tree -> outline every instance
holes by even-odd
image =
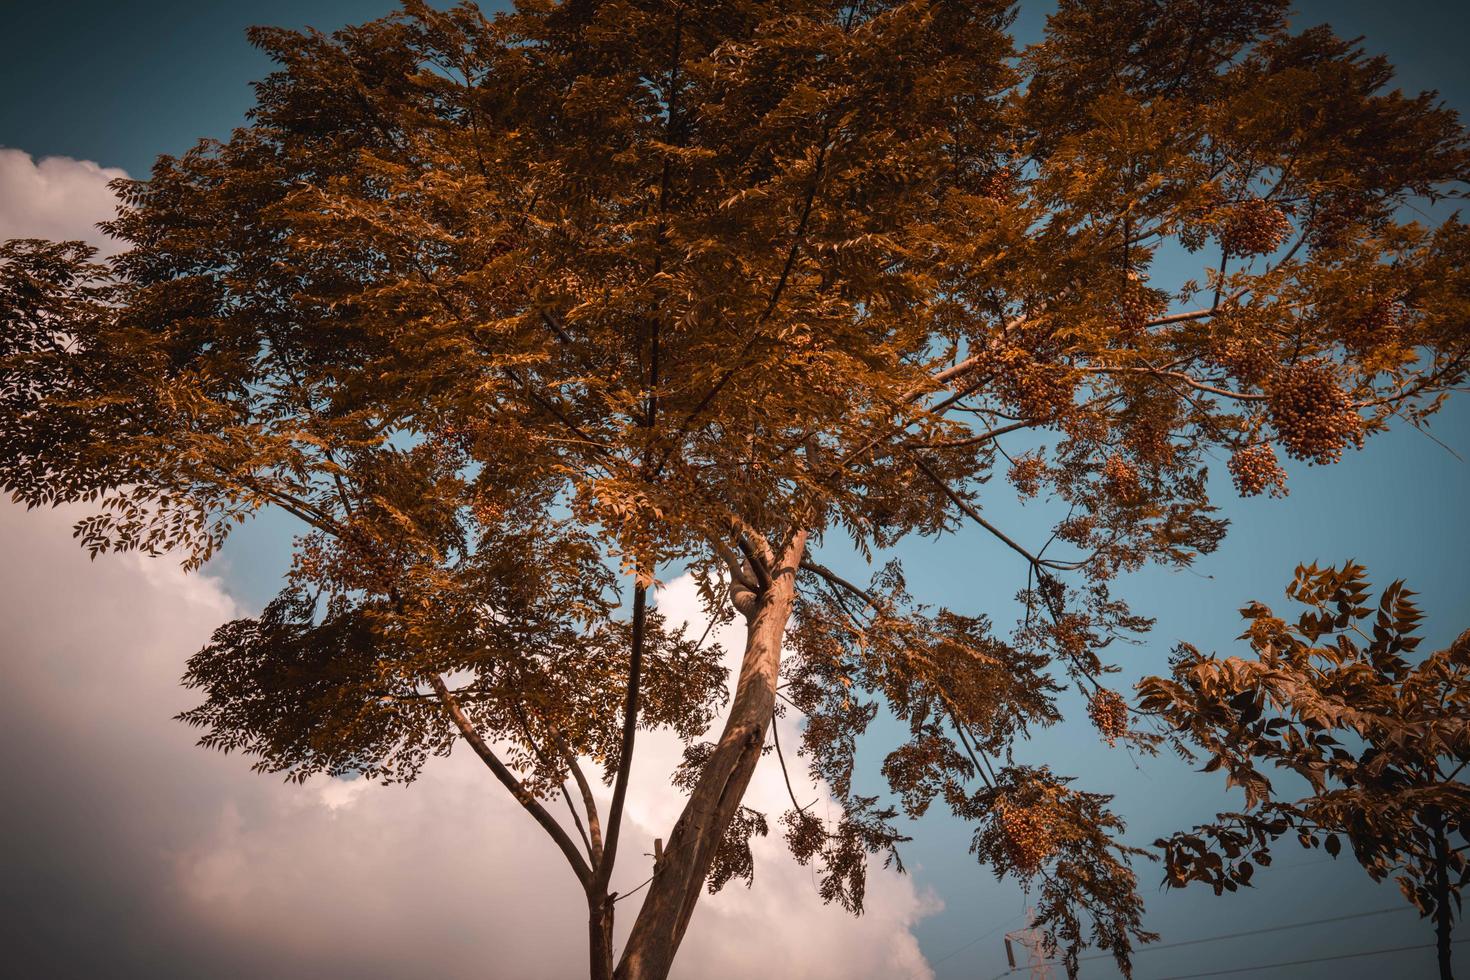
[[[410,781],[430,757],[466,743],[553,839],[587,894],[592,976],[665,977],[702,890],[751,873],[748,842],[768,821],[740,804],[779,705],[805,716],[802,753],[842,806],[830,822],[794,805],[779,821],[797,859],[820,868],[824,897],[860,912],[868,856],[898,857],[898,812],[920,815],[938,798],[976,827],[972,851],[998,873],[1041,881],[1037,921],[1072,966],[1089,940],[1126,961],[1142,930],[1131,857],[1107,797],[1010,755],[1030,727],[1055,722],[1062,681],[1078,685],[1107,736],[1150,745],[1104,678],[1104,647],[1149,625],[1108,592],[1110,578],[1148,563],[1187,564],[1226,532],[1209,499],[1205,461],[1224,451],[1244,493],[1281,488],[1272,446],[1324,464],[1400,416],[1420,425],[1467,371],[1467,229],[1403,221],[1400,209],[1456,194],[1470,172],[1465,132],[1435,98],[1388,91],[1390,67],[1323,29],[1292,35],[1278,0],[1062,3],[1040,44],[1015,51],[1007,2],[527,2],[493,19],[466,5],[443,13],[413,0],[396,15],[332,34],[252,31],[280,67],[262,82],[247,125],[118,186],[125,207],[107,228],[128,250],[102,265],[75,244],[11,242],[4,252],[0,483],[30,505],[92,500],[98,512],[76,528],[88,549],[179,550],[197,568],[240,520],[274,507],[303,522],[284,592],[258,617],[226,625],[188,667],[204,742],[296,780],[321,772]],[[672,727],[690,744],[679,782],[689,793],[616,963],[610,885],[638,731]],[[1022,622],[1007,636],[978,613],[921,605],[906,592],[896,544],[978,527],[1025,570]],[[712,618],[745,620],[747,642],[731,692],[715,651],[664,622],[649,597],[660,575],[694,574]],[[1030,545],[983,514],[984,487],[997,473],[1056,510],[1047,545]],[[856,741],[883,707],[910,732],[881,764],[895,802],[859,790]],[[878,568],[864,585],[843,574],[844,563]],[[1188,261],[1196,280],[1157,282]],[[699,734],[724,711],[715,742]]]
[[[1253,659],[1205,657],[1186,644],[1172,660],[1172,678],[1149,677],[1139,684],[1141,709],[1158,715],[1209,757],[1204,771],[1225,770],[1228,783],[1246,794],[1247,811],[1218,815],[1216,822],[1157,842],[1164,849],[1167,886],[1209,883],[1217,893],[1251,883],[1255,865],[1270,865],[1270,844],[1292,832],[1304,848],[1322,847],[1336,859],[1346,838],[1355,858],[1376,882],[1394,874],[1406,898],[1436,925],[1440,976],[1450,980],[1451,920],[1470,875],[1470,789],[1459,777],[1470,762],[1470,630],[1463,633],[1448,647],[1412,663],[1421,614],[1401,581],[1387,586],[1374,610],[1363,566],[1348,562],[1340,568],[1299,567],[1286,595],[1307,608],[1292,624],[1257,602],[1243,609]],[[1305,779],[1311,794],[1291,803],[1280,799],[1263,769],[1267,763]]]

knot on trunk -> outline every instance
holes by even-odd
[[[736,611],[747,619],[753,617],[759,602],[759,594],[738,579],[733,579],[729,588],[730,600]]]

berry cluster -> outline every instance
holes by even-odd
[[[1345,332],[1345,341],[1349,347],[1360,353],[1371,351],[1390,343],[1396,338],[1404,323],[1406,308],[1402,302],[1392,299],[1374,299],[1370,297],[1364,306],[1361,313],[1350,321]]]
[[[1364,437],[1362,420],[1347,393],[1338,386],[1331,364],[1323,359],[1311,359],[1289,366],[1272,377],[1268,393],[1268,405],[1271,421],[1290,456],[1324,465],[1338,461],[1346,444],[1361,446]]]
[[[1139,495],[1141,487],[1137,469],[1120,454],[1114,453],[1107,458],[1103,468],[1103,477],[1108,492],[1118,500],[1126,502],[1136,499]]]
[[[1048,826],[1047,815],[1043,808],[1021,806],[1001,800],[995,807],[995,815],[1003,840],[1006,854],[1011,864],[1022,877],[1029,877],[1037,873],[1055,849],[1055,839]]]
[[[1058,371],[1040,365],[1012,379],[1011,391],[1006,394],[1023,417],[1032,420],[1049,420],[1057,418],[1074,404],[1075,389],[1072,383]]]
[[[1089,699],[1088,714],[1093,724],[1111,746],[1116,744],[1116,740],[1125,736],[1129,730],[1129,711],[1125,698],[1110,689],[1101,688]]]
[[[1100,443],[1107,439],[1109,432],[1108,421],[1095,411],[1078,411],[1070,414],[1062,419],[1061,428],[1069,439],[1082,443]]]
[[[982,179],[980,189],[981,196],[998,200],[1008,197],[1014,189],[1016,182],[1016,173],[1011,167],[1001,167],[992,172]]]
[[[446,448],[467,453],[472,452],[476,444],[488,434],[489,427],[483,420],[473,420],[463,425],[445,424],[432,433],[430,441],[436,442]]]
[[[1024,418],[1034,421],[1047,421],[1064,418],[1075,406],[1076,381],[1060,365],[1048,362],[1051,352],[1036,344],[1029,348],[1017,345],[982,353],[976,366],[977,373],[985,372],[996,379],[997,396]],[[1023,343],[1029,338],[1021,337]]]
[[[1268,376],[1278,362],[1270,346],[1238,336],[1233,336],[1216,343],[1210,355],[1211,360],[1242,385],[1247,387],[1257,385]]]
[[[1172,438],[1174,428],[1178,421],[1175,405],[1157,399],[1139,405],[1139,410],[1128,422],[1123,440],[1136,459],[1152,467],[1167,466],[1173,462],[1176,453]]]
[[[471,499],[470,506],[471,512],[476,522],[481,526],[487,528],[498,526],[503,520],[506,508],[503,502],[495,500],[487,495],[477,495]]]
[[[1278,463],[1273,447],[1268,443],[1260,443],[1237,450],[1227,464],[1237,490],[1242,496],[1255,496],[1268,489],[1273,497],[1285,496],[1287,475]]]
[[[1282,209],[1267,201],[1252,198],[1229,206],[1218,232],[1219,241],[1226,254],[1233,256],[1265,255],[1273,252],[1286,240],[1292,229],[1290,221]]]
[[[1167,308],[1167,296],[1160,291],[1147,288],[1137,281],[1130,281],[1123,293],[1113,304],[1113,315],[1119,331],[1125,334],[1136,334],[1145,329],[1149,321],[1158,316]]]
[[[1079,613],[1064,613],[1055,619],[1048,631],[1059,652],[1071,658],[1077,658],[1084,654],[1089,646],[1095,639],[1090,618]]]

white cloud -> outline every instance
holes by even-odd
[[[0,878],[35,881],[19,916],[21,962],[46,946],[67,956],[86,956],[70,924],[87,924],[87,943],[106,952],[109,975],[188,975],[193,961],[227,965],[221,975],[506,976],[555,978],[585,973],[585,905],[558,852],[467,751],[434,761],[410,788],[319,780],[300,788],[250,772],[245,761],[194,747],[195,733],[170,718],[196,698],[177,686],[184,661],[219,623],[240,613],[218,580],[184,575],[168,561],[109,555],[90,563],[70,537],[71,511],[30,511],[5,503],[0,509],[0,548],[15,558],[0,573],[0,621],[5,622],[0,762],[12,797],[28,801],[15,820],[28,848]],[[874,868],[865,917],[855,918],[821,903],[811,875],[785,853],[774,818],[789,804],[775,759],[766,758],[753,780],[746,803],[771,814],[773,836],[756,842],[756,881],[749,891],[738,882],[700,902],[675,975],[719,980],[763,973],[792,978],[931,977],[910,928],[938,905],[906,879]],[[666,836],[681,803],[667,779],[680,753],[671,735],[641,735],[616,888],[627,890],[646,877],[653,836]],[[660,607],[675,622],[697,611],[691,582],[681,578],[660,595]],[[636,898],[621,907],[621,934],[631,924]],[[79,958],[58,976],[92,969]],[[791,720],[782,720],[787,745],[797,742]],[[59,903],[73,910],[63,918],[48,912]],[[723,641],[738,650],[738,626]]]
[[[85,240],[97,246],[105,255],[117,251],[117,243],[102,234],[95,224],[112,217],[117,200],[107,185],[110,180],[129,176],[123,170],[65,157],[46,157],[36,162],[28,153],[17,149],[0,148],[0,241],[16,238],[40,238],[56,240]]]

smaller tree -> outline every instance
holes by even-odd
[[[1345,838],[1355,858],[1375,881],[1394,875],[1407,899],[1436,923],[1441,978],[1450,978],[1451,899],[1459,910],[1462,889],[1470,878],[1470,788],[1457,780],[1470,762],[1470,629],[1448,647],[1412,663],[1421,615],[1401,580],[1388,586],[1374,610],[1363,566],[1348,561],[1339,569],[1300,565],[1286,595],[1308,608],[1291,624],[1258,602],[1243,608],[1253,659],[1206,656],[1187,644],[1176,650],[1171,678],[1149,677],[1139,683],[1140,707],[1175,726],[1179,747],[1187,757],[1186,739],[1209,756],[1204,771],[1225,770],[1228,784],[1246,792],[1246,812],[1218,814],[1215,822],[1156,842],[1164,850],[1167,887],[1203,881],[1219,893],[1250,885],[1256,865],[1270,865],[1270,845],[1292,833],[1304,848],[1322,848],[1336,858]],[[1265,770],[1266,764],[1301,775],[1312,792],[1293,802],[1280,800]]]

